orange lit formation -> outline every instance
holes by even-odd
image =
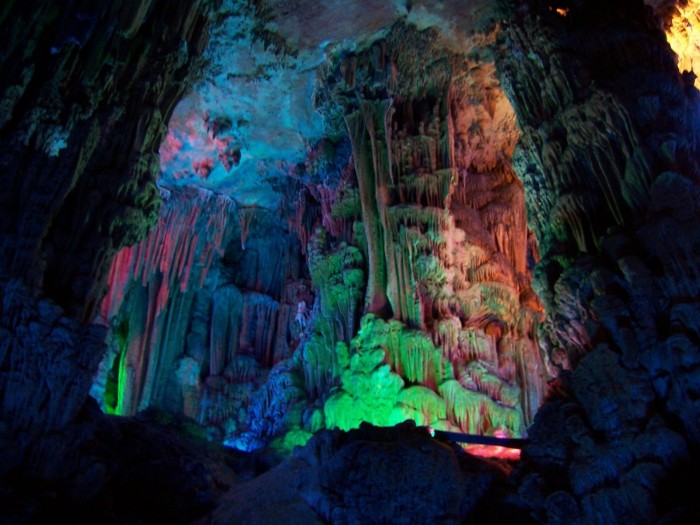
[[[680,72],[689,71],[694,71],[694,64],[700,63],[700,0],[688,0],[687,4],[683,7],[677,6],[677,12],[673,17],[670,24],[666,29],[667,39],[673,50],[678,56],[678,67]],[[700,83],[696,78],[695,83],[695,87],[700,89]]]

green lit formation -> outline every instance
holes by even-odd
[[[357,427],[363,421],[382,426],[390,426],[409,419],[419,425],[474,434],[487,434],[499,431],[515,436],[523,435],[523,418],[520,406],[508,406],[494,401],[487,395],[465,388],[455,379],[452,365],[432,343],[426,333],[408,328],[401,322],[394,320],[386,322],[370,313],[363,318],[358,335],[352,340],[348,353],[342,352],[338,359],[341,366],[341,388],[326,401],[324,408],[326,427],[346,430]]]

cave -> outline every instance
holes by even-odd
[[[121,0],[5,1],[0,8],[0,170],[0,524],[458,524],[700,524],[700,92],[692,62],[700,57],[700,0],[368,0]]]

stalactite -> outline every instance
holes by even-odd
[[[333,216],[333,211],[338,198],[338,189],[330,186],[324,182],[320,184],[313,184],[309,186],[309,191],[321,205],[322,223],[323,227],[327,229],[332,235],[338,237],[340,233],[340,226]]]
[[[460,353],[459,343],[459,339],[462,329],[461,321],[456,316],[452,316],[439,320],[437,329],[434,333],[436,339],[435,344],[441,346],[443,355],[452,362],[463,357]]]
[[[324,74],[328,100],[337,102],[344,113],[353,148],[353,159],[357,175],[370,271],[368,297],[386,294],[394,316],[390,329],[368,319],[349,349],[381,346],[392,371],[444,398],[440,386],[458,376],[477,392],[476,407],[491,398],[488,417],[471,405],[473,427],[484,431],[491,420],[522,428],[524,406],[526,422],[535,414],[527,403],[539,398],[545,379],[543,368],[531,374],[507,359],[499,369],[498,344],[505,334],[515,334],[524,310],[539,303],[529,292],[528,237],[523,189],[509,163],[518,135],[514,116],[496,79],[494,63],[471,63],[469,58],[451,54],[447,64],[464,64],[470,73],[458,77],[437,68],[433,79],[402,77],[415,69],[401,54],[392,55],[388,48],[381,48],[392,65],[393,76],[388,80],[389,92],[376,89],[378,79],[362,74],[366,59],[361,54],[353,57],[354,82],[374,78],[372,85],[350,87],[336,68],[347,59],[330,64]],[[356,413],[340,422],[336,414],[358,399],[348,394],[344,379],[340,390],[326,406],[327,423],[345,426],[360,422]],[[522,358],[529,362],[539,363],[534,331],[515,335],[525,343],[516,348],[534,355]],[[427,421],[415,404],[401,409],[417,421]],[[460,415],[448,412],[445,428],[453,428]],[[519,389],[532,388],[536,393],[523,402]],[[404,28],[398,27],[388,39],[402,41]],[[501,414],[504,402],[519,416]],[[381,260],[381,279],[376,279],[376,257]],[[356,98],[346,96],[351,89],[362,89]],[[374,334],[370,344],[364,331]],[[423,44],[430,48],[428,35]]]
[[[109,291],[102,303],[101,310],[103,318],[107,320],[118,311],[129,282],[140,282],[145,287],[153,275],[160,274],[163,285],[159,290],[157,312],[161,312],[169,296],[169,290],[176,288],[183,292],[194,286],[202,286],[215,255],[222,255],[226,240],[226,222],[233,202],[226,197],[193,188],[171,193],[171,197],[165,200],[157,227],[140,244],[123,249],[116,256],[109,273]],[[194,270],[195,282],[191,284],[191,277]]]
[[[336,355],[338,346],[349,342],[355,331],[357,308],[361,301],[364,284],[364,273],[361,269],[363,258],[358,249],[343,243],[333,249],[328,245],[327,238],[328,232],[318,229],[309,245],[308,265],[312,280],[318,291],[319,295],[311,317],[312,327],[311,335],[302,348],[295,356],[300,356],[301,361],[299,365],[302,371],[307,392],[312,399],[318,398],[337,382],[340,371]]]
[[[388,323],[388,330],[386,342],[387,361],[397,373],[412,383],[418,383],[426,386],[434,391],[445,377],[452,373],[451,368],[441,353],[433,344],[428,335],[420,331],[406,329],[402,323],[393,320]]]
[[[400,225],[407,227],[415,226],[420,228],[423,232],[428,231],[439,232],[448,221],[444,209],[440,208],[424,207],[416,205],[399,205],[386,208],[387,227],[391,233],[393,238],[397,238]]]
[[[324,341],[321,334],[315,333],[311,337],[304,345],[301,354],[301,361],[300,365],[303,371],[305,388],[309,396],[313,399],[319,398],[332,387],[338,384],[341,369],[337,354],[339,353],[338,345],[343,345],[343,342],[337,342],[334,347],[330,348],[328,342]]]
[[[236,286],[230,285],[216,289],[212,294],[210,323],[209,328],[209,375],[221,375],[235,356],[240,347],[241,324],[245,309],[243,296]]]
[[[476,360],[481,361],[492,366],[497,366],[497,357],[496,346],[493,342],[492,338],[487,335],[483,329],[468,328],[461,331],[459,338],[460,357],[462,361],[466,362]]]
[[[241,249],[245,250],[246,246],[246,241],[257,212],[256,208],[252,207],[244,207],[238,206],[237,209],[238,218],[240,233]]]
[[[426,206],[435,208],[449,206],[449,198],[454,187],[454,180],[456,173],[454,169],[445,169],[434,172],[430,172],[405,175],[400,180],[398,184],[401,188],[400,192],[403,197],[399,201],[402,205],[411,202],[424,203]]]
[[[177,357],[184,352],[187,323],[195,289],[201,288],[216,255],[221,256],[231,230],[226,227],[232,204],[230,199],[201,190],[192,188],[164,193],[166,198],[158,225],[141,244],[123,250],[117,255],[110,271],[110,289],[102,304],[102,315],[105,320],[115,319],[117,324],[127,320],[129,332],[128,341],[119,358],[118,393],[116,411],[121,414],[132,414],[154,402],[163,402],[169,375]],[[213,351],[212,366],[218,369],[223,363],[225,351],[220,347]],[[212,346],[224,344],[214,336]]]
[[[254,356],[257,361],[268,367],[272,366],[272,357],[274,353],[274,344],[276,339],[277,321],[277,315],[280,306],[278,302],[266,295],[248,291],[244,296],[240,334],[240,349]]]
[[[490,398],[483,394],[472,391],[463,387],[455,380],[449,380],[442,384],[439,389],[441,396],[446,400],[448,417],[456,421],[462,432],[470,434],[491,434],[497,430],[505,431],[509,434],[515,436],[521,436],[524,430],[522,413],[519,408],[509,408],[496,403]]]
[[[257,439],[269,437],[279,433],[285,426],[286,416],[289,412],[289,406],[296,401],[304,398],[303,386],[298,384],[295,375],[291,373],[288,365],[284,364],[272,370],[266,382],[254,395],[251,402],[251,411],[250,416],[251,430]]]
[[[409,419],[415,421],[417,426],[434,426],[439,424],[447,419],[447,409],[445,400],[432,390],[422,386],[411,386],[401,390],[397,397],[397,404],[394,410],[396,419],[400,422]]]
[[[401,226],[398,233],[398,239],[394,241],[391,231],[387,231],[387,242],[391,242],[391,256],[387,258],[390,264],[389,268],[393,277],[387,287],[387,293],[390,299],[395,318],[403,320],[417,327],[423,324],[423,318],[417,280],[413,269],[415,245],[413,241],[403,242],[408,236],[408,229]]]
[[[331,210],[331,222],[335,224],[339,237],[347,242],[351,242],[353,238],[352,229],[354,222],[362,217],[362,210],[359,193],[358,189],[343,184],[338,191],[338,197],[335,201]]]

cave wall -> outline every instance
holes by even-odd
[[[498,74],[518,117],[522,135],[513,159],[517,172],[525,184],[529,215],[542,255],[533,282],[550,314],[541,333],[554,361],[560,368],[559,393],[542,406],[530,431],[531,443],[525,450],[520,496],[545,521],[575,523],[654,523],[663,518],[675,523],[693,519],[689,499],[698,483],[679,475],[679,463],[689,461],[698,445],[697,385],[699,381],[697,264],[700,239],[697,228],[698,170],[697,161],[698,95],[687,75],[678,74],[675,58],[652,11],[639,2],[619,2],[610,10],[600,2],[586,2],[559,9],[526,2],[515,9],[505,33]]]
[[[3,446],[2,474],[30,459],[34,470],[48,469],[63,445],[51,440],[51,432],[66,426],[86,399],[90,382],[104,349],[104,329],[89,324],[104,293],[109,265],[118,248],[141,239],[157,219],[160,197],[153,180],[158,168],[158,151],[171,110],[201,70],[200,56],[206,44],[213,2],[176,3],[167,1],[94,3],[80,1],[60,3],[8,1],[0,9],[0,30],[3,36],[0,118],[0,164],[3,173],[0,189],[0,281],[2,342],[0,356],[0,412]]]

